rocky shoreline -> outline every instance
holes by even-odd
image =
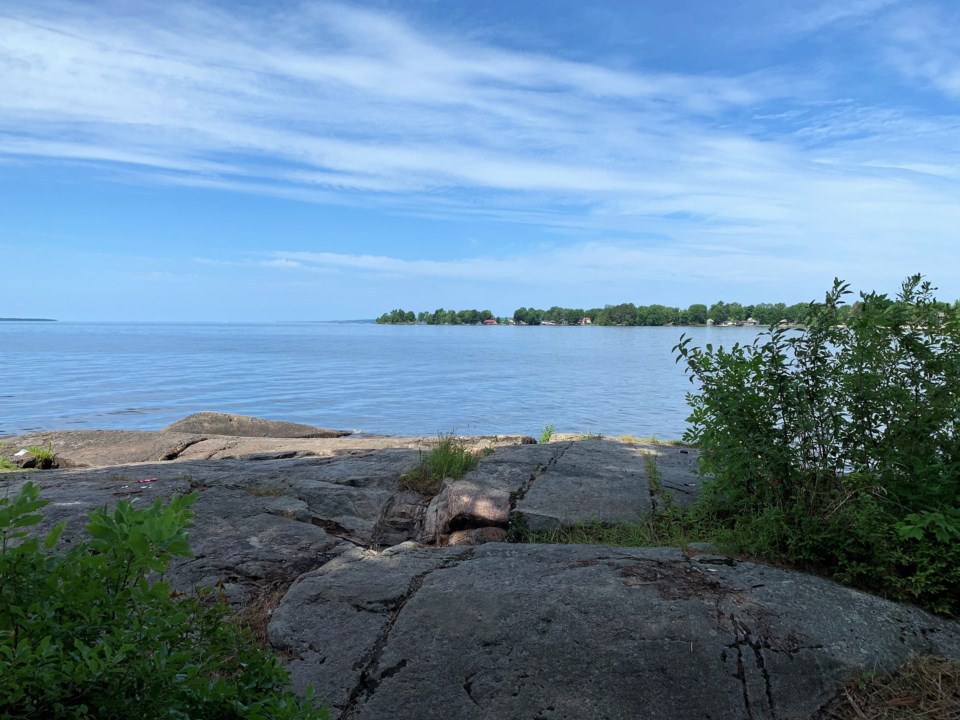
[[[0,498],[13,494],[27,481],[37,482],[48,500],[46,524],[67,520],[67,540],[82,529],[87,511],[124,497],[144,501],[196,490],[196,521],[190,537],[196,556],[173,566],[169,579],[180,589],[217,585],[232,604],[260,617],[264,638],[287,658],[297,689],[314,685],[336,718],[806,718],[816,716],[847,682],[864,672],[892,670],[914,652],[960,659],[960,624],[804,574],[694,550],[503,543],[512,527],[548,529],[588,520],[629,524],[657,512],[661,485],[680,503],[694,502],[699,486],[694,449],[596,439],[564,439],[540,445],[528,437],[502,435],[463,439],[477,451],[489,448],[476,469],[459,480],[448,479],[434,498],[398,489],[400,476],[414,467],[437,438],[369,436],[208,412],[157,431],[54,431],[0,439],[9,458],[30,445],[53,448],[55,469],[0,474]]]

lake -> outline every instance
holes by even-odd
[[[195,411],[216,410],[373,433],[400,434],[461,434],[522,433],[538,436],[544,426],[553,422],[557,431],[680,438],[688,412],[684,394],[692,388],[671,349],[685,332],[697,345],[751,342],[758,332],[753,328],[432,326],[383,326],[370,323],[260,323],[256,324],[0,322],[0,436],[36,430],[89,428],[156,429]]]

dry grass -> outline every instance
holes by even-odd
[[[257,487],[253,487],[247,488],[247,493],[252,496],[257,497],[279,497],[284,495],[286,491],[282,488],[277,486],[259,486]]]
[[[960,663],[932,656],[915,656],[910,659],[895,672],[889,675],[873,677],[848,685],[839,695],[820,715],[820,720],[960,720]]]
[[[256,596],[253,601],[237,612],[233,619],[236,624],[248,630],[255,640],[263,647],[269,647],[269,643],[267,629],[273,612],[279,605],[289,588],[289,584],[285,583],[262,589]]]
[[[688,444],[678,439],[660,439],[655,436],[647,437],[639,437],[627,434],[623,434],[617,438],[620,442],[634,444],[644,444],[666,446],[686,448],[693,448],[694,446]]]

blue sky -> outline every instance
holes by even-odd
[[[521,305],[597,307],[608,303],[793,302],[819,298],[837,275],[859,288],[893,292],[908,273],[923,272],[949,301],[960,297],[960,4],[948,0],[605,1],[379,0],[344,2],[60,2],[13,0],[0,6],[0,244],[6,267],[0,286],[0,316],[46,316],[69,320],[308,320],[368,318],[392,308],[478,307],[506,315]]]

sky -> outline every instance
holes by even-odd
[[[906,275],[922,272],[948,301],[960,298],[960,7],[954,0],[650,0],[630,3],[619,0],[355,0],[343,2],[109,2],[6,0],[0,3],[0,179],[0,316],[52,317],[63,320],[222,321],[369,319],[391,309],[478,308],[509,316],[520,306],[600,307],[620,303],[798,302],[819,299],[838,276],[860,289],[895,293]]]

